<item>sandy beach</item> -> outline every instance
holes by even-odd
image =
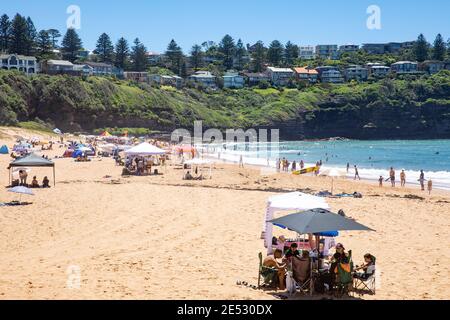
[[[212,179],[201,181],[182,181],[183,170],[168,165],[159,176],[121,177],[122,167],[116,166],[112,158],[95,158],[90,163],[77,163],[70,159],[55,159],[57,183],[56,188],[35,190],[35,196],[23,196],[22,200],[34,203],[23,207],[0,207],[0,299],[275,299],[272,293],[235,285],[239,279],[256,285],[258,272],[258,252],[264,252],[263,242],[260,238],[267,199],[273,195],[289,191],[315,192],[330,189],[330,179],[326,177],[298,176],[263,171],[254,167],[239,168],[230,164],[214,164]],[[351,250],[356,264],[361,263],[364,254],[369,252],[377,257],[377,268],[381,272],[376,296],[364,295],[361,299],[448,299],[450,295],[450,222],[450,192],[435,190],[430,196],[416,187],[399,188],[379,187],[371,182],[339,179],[335,181],[335,192],[362,193],[363,199],[348,198],[326,199],[335,213],[342,208],[347,214],[377,232],[342,232],[338,240]],[[8,185],[8,164],[11,159],[8,155],[0,155],[0,180],[3,186]],[[3,128],[0,132],[0,144],[14,145],[13,136],[21,131]],[[79,288],[69,288],[67,284],[73,270],[80,270],[81,282]],[[0,202],[8,202],[18,197],[0,187]],[[51,169],[33,169],[29,176],[37,175],[40,181],[44,175],[51,176]],[[56,146],[55,150],[43,153],[51,157],[61,156],[65,149]],[[284,232],[275,228],[277,234]]]

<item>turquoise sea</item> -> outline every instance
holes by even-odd
[[[375,180],[381,175],[387,178],[389,167],[394,167],[397,172],[397,177],[403,168],[407,175],[407,182],[416,184],[421,170],[425,172],[426,179],[432,179],[434,187],[450,189],[450,140],[393,140],[365,141],[348,140],[344,141],[293,141],[268,144],[229,144],[214,151],[221,153],[221,159],[237,161],[242,154],[245,163],[252,164],[265,165],[269,164],[273,166],[277,158],[285,158],[289,160],[298,162],[302,160],[308,164],[313,164],[322,159],[324,168],[335,167],[345,169],[348,162],[351,167],[348,177],[353,177],[353,166],[357,164],[361,178]]]

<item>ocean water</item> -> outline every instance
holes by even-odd
[[[324,170],[331,167],[345,170],[348,162],[351,166],[348,176],[352,178],[354,173],[353,166],[357,165],[361,178],[365,179],[376,180],[381,176],[387,179],[390,166],[395,168],[398,180],[400,171],[405,169],[408,184],[418,184],[420,170],[424,170],[426,179],[432,179],[434,188],[450,189],[450,140],[397,140],[363,141],[350,140],[348,141],[293,141],[268,144],[230,144],[218,146],[208,148],[212,156],[219,157],[223,160],[238,162],[241,154],[245,163],[264,166],[275,166],[277,158],[286,158],[291,162],[295,160],[298,164],[302,159],[308,166],[322,160]]]

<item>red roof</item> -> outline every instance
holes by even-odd
[[[298,74],[303,74],[316,75],[319,73],[314,69],[309,69],[306,67],[297,67],[293,70]]]

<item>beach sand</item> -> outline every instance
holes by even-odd
[[[235,285],[238,279],[256,285],[258,272],[258,252],[264,252],[263,242],[260,238],[268,197],[281,192],[298,190],[317,191],[330,189],[330,179],[325,177],[298,176],[262,171],[257,168],[240,168],[229,164],[215,164],[211,180],[186,182],[181,179],[183,171],[170,166],[160,169],[164,175],[121,178],[121,167],[116,166],[111,158],[95,159],[89,163],[77,163],[70,159],[56,159],[57,188],[35,190],[35,196],[23,196],[22,201],[32,201],[33,205],[18,207],[0,207],[0,299],[275,299],[272,293]],[[364,254],[369,252],[377,257],[377,269],[381,272],[376,296],[364,295],[361,299],[450,299],[450,235],[449,230],[450,192],[434,191],[431,196],[414,188],[380,188],[372,183],[338,179],[335,183],[335,192],[362,192],[363,199],[345,198],[327,200],[334,212],[341,209],[359,222],[373,228],[377,232],[342,232],[338,240],[351,250],[356,264],[361,263]],[[0,182],[7,186],[9,155],[0,155]],[[0,145],[6,143],[10,148],[13,143],[11,136],[22,132],[3,128],[0,132]],[[32,169],[29,178],[36,174],[41,182],[43,175],[52,176],[51,169]],[[0,202],[7,202],[18,198],[0,187]],[[62,155],[64,149],[58,147],[47,155]],[[73,272],[80,274],[80,285],[74,280]],[[286,233],[275,228],[276,234]]]

